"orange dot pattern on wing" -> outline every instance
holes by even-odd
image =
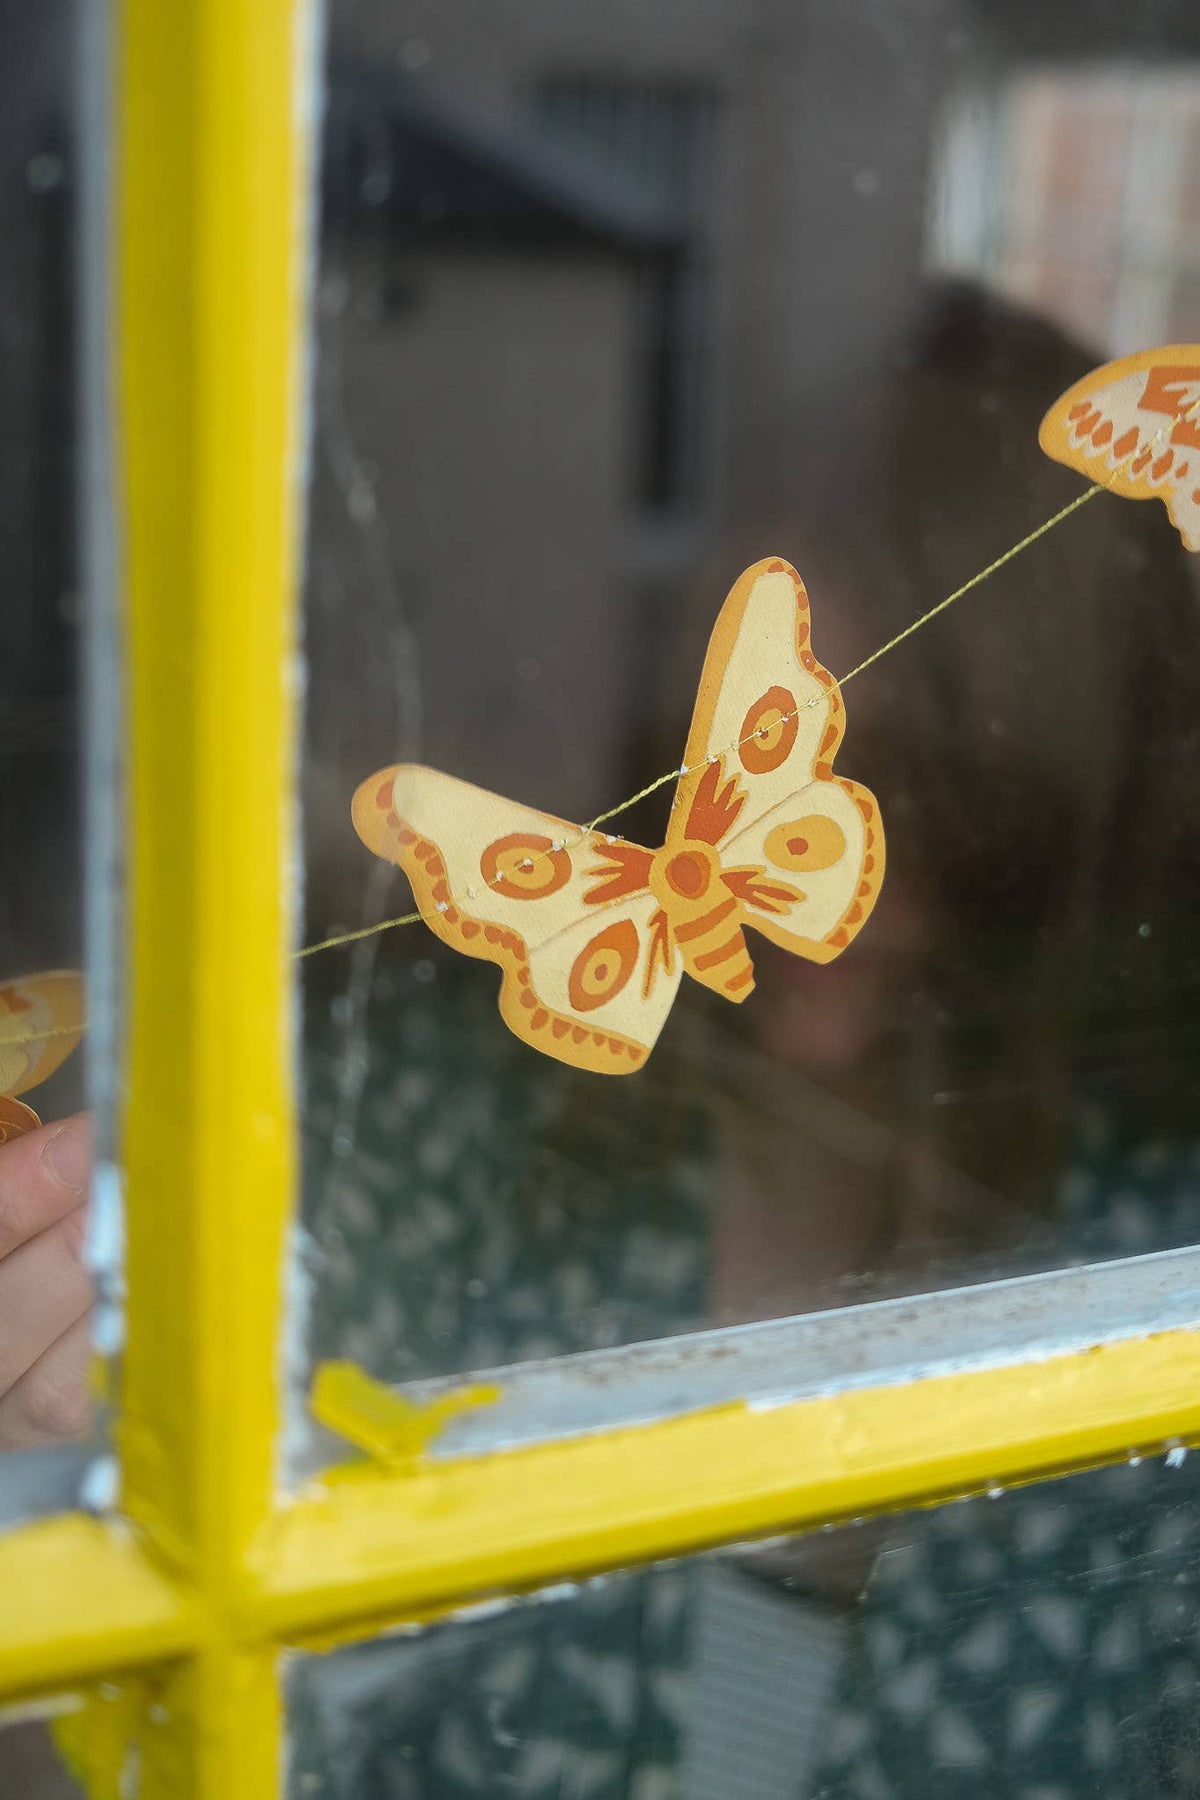
[[[845,913],[839,926],[823,940],[827,945],[836,949],[844,948],[851,940],[851,927],[857,929],[864,917],[862,902],[870,896],[879,879],[874,873],[876,863],[875,850],[876,838],[874,805],[865,793],[855,788],[855,784],[843,778],[836,778],[843,789],[851,795],[864,823],[865,841],[865,853],[863,865],[863,878],[858,885],[857,896]]]
[[[386,818],[398,862],[410,876],[421,913],[441,939],[466,954],[495,961],[503,969],[502,1010],[511,1027],[532,1044],[542,1035],[561,1045],[569,1040],[572,1050],[571,1060],[594,1070],[615,1070],[625,1061],[638,1067],[650,1053],[646,1046],[620,1034],[586,1027],[541,1002],[534,989],[527,945],[517,932],[495,923],[486,923],[464,916],[452,900],[443,860],[436,844],[417,833],[396,811],[390,782],[378,790],[377,803]]]
[[[838,863],[846,852],[845,834],[835,820],[823,815],[811,815],[776,826],[766,837],[764,847],[767,856],[777,868],[800,872],[828,869]]]
[[[636,928],[630,920],[622,920],[604,930],[591,939],[575,960],[569,975],[568,992],[572,1007],[579,1012],[588,1012],[612,1000],[628,983],[636,966],[640,950],[640,942]]]
[[[511,833],[489,845],[480,856],[480,870],[486,884],[500,894],[512,899],[535,900],[544,898],[562,888],[570,880],[571,864],[566,851],[554,845],[548,837],[527,833]]]
[[[738,755],[746,771],[755,775],[769,773],[780,767],[790,754],[798,734],[797,703],[795,697],[787,688],[778,685],[772,687],[751,706],[745,716],[739,735]]]

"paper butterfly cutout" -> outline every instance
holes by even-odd
[[[831,773],[844,725],[844,706],[836,684],[811,651],[807,590],[792,566],[773,558],[747,569],[726,599],[710,641],[665,845],[656,852],[512,802],[428,767],[405,765],[378,771],[358,788],[351,808],[356,831],[370,850],[405,869],[424,920],[451,947],[501,966],[500,1013],[519,1038],[564,1062],[599,1073],[627,1074],[641,1067],[658,1037],[684,973],[737,1003],[751,993],[755,975],[742,928],[749,925],[788,950],[828,963],[850,944],[872,910],[884,873],[884,840],[877,804],[866,788]]]
[[[0,1145],[42,1124],[35,1110],[15,1097],[50,1077],[78,1045],[84,1030],[84,984],[82,975],[67,970],[29,976],[0,985]]]
[[[1038,434],[1045,453],[1126,498],[1161,498],[1188,551],[1200,551],[1200,345],[1164,347],[1129,356],[1099,368],[1069,389],[1046,415]]]

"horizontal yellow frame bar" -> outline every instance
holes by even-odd
[[[191,1649],[198,1638],[198,1615],[190,1595],[160,1575],[125,1528],[112,1527],[86,1516],[71,1513],[0,1536],[0,1692],[7,1697],[42,1691],[174,1657]]]
[[[1200,1438],[1200,1332],[1177,1330],[1057,1357],[756,1409],[741,1403],[662,1423],[459,1461],[427,1461],[411,1471],[390,1471],[369,1462],[346,1465],[310,1486],[280,1511],[254,1544],[220,1626],[231,1653],[283,1642],[318,1647],[502,1593],[749,1539],[1078,1470],[1130,1453],[1145,1454]],[[210,1633],[202,1600],[160,1573],[127,1531],[72,1514],[0,1536],[0,1695],[40,1692],[91,1676],[204,1652]]]
[[[1200,1333],[1178,1330],[1049,1359],[807,1400],[762,1410],[739,1404],[663,1423],[472,1459],[427,1463],[416,1474],[386,1473],[368,1464],[350,1465],[312,1487],[275,1522],[262,1548],[247,1629],[297,1641],[355,1635],[355,1630],[573,1576],[1063,1472],[1200,1436]]]

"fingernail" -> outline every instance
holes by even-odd
[[[53,1176],[65,1189],[83,1194],[89,1185],[91,1169],[91,1151],[90,1132],[84,1123],[70,1123],[65,1125],[48,1140],[42,1151],[43,1162]]]

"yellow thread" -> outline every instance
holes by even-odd
[[[837,683],[839,689],[897,647],[922,627],[1003,567],[1017,555],[1106,489],[1102,484],[1095,484],[990,564],[876,650]]]
[[[73,1025],[58,1027],[38,1032],[0,1039],[0,1048],[13,1047],[43,1042],[65,1036],[80,1036],[88,1029],[86,1020]]]
[[[834,685],[841,689],[998,571],[1102,492],[1108,491],[1106,483],[1095,483],[868,656],[840,679],[835,678]],[[585,840],[596,828],[629,809],[671,781],[691,772],[685,764],[662,774],[621,803],[596,816],[571,839],[564,840],[557,848],[570,851]],[[354,931],[338,934],[304,947],[293,953],[296,960],[422,921],[421,911],[415,911]],[[63,1028],[15,1039],[0,1039],[0,1048],[67,1034],[75,1028]],[[690,768],[704,768],[737,750],[756,734],[752,733]],[[783,715],[781,723],[821,703],[818,696],[792,714]],[[1113,468],[1114,478],[1137,453],[1136,449]],[[1182,416],[1186,418],[1200,403],[1198,398]],[[550,853],[538,852],[539,861]],[[456,898],[451,904],[462,905]]]
[[[1103,484],[1095,484],[1037,527],[1001,555],[887,642],[834,684],[840,691],[848,682],[867,669],[1061,523],[1099,493],[1106,491]],[[598,826],[623,813],[670,782],[696,769],[707,767],[740,748],[756,734],[752,733],[689,768],[686,764],[667,771],[621,803],[595,817],[572,838],[563,840],[555,849],[570,850],[582,843]],[[373,926],[323,939],[294,953],[297,959],[375,935],[392,928],[422,921],[424,915],[417,911]],[[818,696],[794,713],[782,715],[781,723],[820,703]],[[551,852],[540,851],[530,861],[546,859]],[[461,907],[462,901],[456,897],[449,903]],[[503,879],[502,873],[490,885]]]
[[[372,926],[334,936],[302,948],[294,953],[294,958],[298,960],[312,955],[321,950],[340,946],[372,936],[392,928],[403,926],[421,921],[423,916],[418,910],[408,914],[380,922]]]

